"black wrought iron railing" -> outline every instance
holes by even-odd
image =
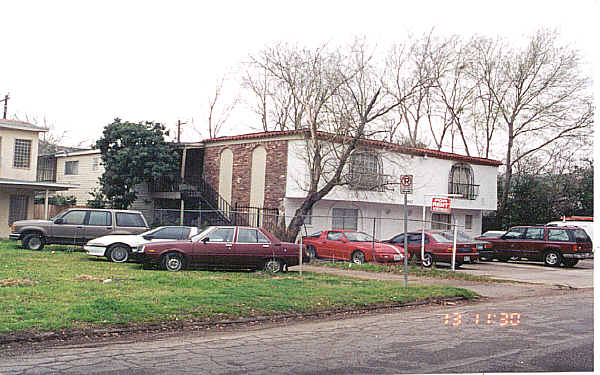
[[[470,184],[454,183],[449,183],[449,194],[459,194],[463,196],[459,198],[465,199],[474,200],[479,196],[479,185]]]
[[[371,191],[375,191],[380,192],[384,191],[386,187],[391,182],[390,175],[368,173],[364,173],[352,171],[345,176],[346,182],[350,189],[354,190]]]

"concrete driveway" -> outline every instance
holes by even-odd
[[[560,285],[575,288],[593,288],[593,260],[584,260],[579,262],[574,268],[558,267],[549,267],[540,262],[512,261],[506,263],[497,261],[489,262],[481,262],[473,264],[465,264],[459,268],[459,272],[463,272],[487,277],[550,285]],[[446,265],[441,264],[437,266],[443,269]]]

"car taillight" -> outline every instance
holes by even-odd
[[[485,248],[489,248],[487,249],[492,248],[492,245],[491,244],[487,244],[486,243]]]
[[[452,252],[452,247],[449,247],[445,250],[448,252]]]
[[[577,251],[578,249],[578,245],[573,245],[573,251]]]
[[[477,252],[477,248],[475,247],[472,248],[473,252]]]
[[[12,224],[11,227],[11,232],[13,232],[14,234],[15,228],[15,224]]]

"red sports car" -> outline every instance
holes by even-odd
[[[424,252],[423,266],[428,267],[432,266],[436,262],[451,263],[452,256],[453,238],[452,232],[440,231],[425,231]],[[456,251],[455,266],[459,267],[465,262],[478,259],[478,251],[475,243],[467,243],[459,241],[456,245]],[[420,259],[421,253],[421,232],[407,232],[409,256],[416,256]],[[404,242],[404,233],[392,237],[392,239],[384,241],[386,243],[402,245]]]
[[[141,245],[138,251],[142,254],[141,259],[144,269],[157,265],[169,271],[177,271],[192,265],[207,268],[245,269],[263,269],[273,273],[284,271],[287,267],[298,265],[300,246],[292,243],[282,242],[270,233],[262,228],[223,226],[215,226],[207,228],[189,240],[184,241],[158,242]],[[307,255],[305,261],[310,261]]]
[[[364,233],[351,230],[325,230],[327,231],[318,232],[303,238],[303,243],[306,247],[308,255],[312,258],[322,258],[352,261],[357,264],[361,264],[365,262],[373,262],[373,253],[376,262],[398,262],[404,260],[404,251],[402,247],[382,243],[369,235]]]

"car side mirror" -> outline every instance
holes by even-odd
[[[57,218],[56,220],[55,218],[54,224],[63,224],[64,222],[65,221],[61,218]]]
[[[154,238],[154,236],[152,235],[145,235],[142,237],[146,240],[150,240]]]
[[[343,243],[347,243],[348,242],[347,239],[343,238],[340,238],[339,241]]]
[[[206,237],[201,240],[205,245],[210,239],[209,237]]]

